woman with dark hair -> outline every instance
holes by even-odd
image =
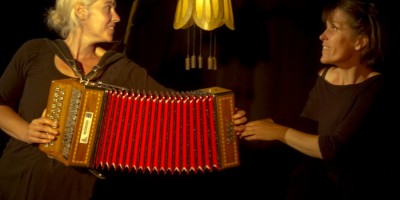
[[[301,114],[302,118],[312,122],[315,127],[307,128],[309,132],[279,124],[268,118],[248,122],[244,131],[239,136],[245,140],[263,140],[268,141],[277,140],[287,145],[301,153],[308,159],[325,166],[322,170],[326,179],[320,179],[316,186],[323,189],[323,193],[315,188],[310,192],[300,191],[309,194],[319,194],[318,199],[383,199],[388,193],[387,185],[388,171],[385,148],[390,144],[383,142],[384,134],[390,134],[386,131],[385,119],[383,113],[384,99],[384,75],[377,70],[382,64],[383,56],[381,49],[381,32],[375,5],[361,0],[337,0],[327,5],[323,11],[322,18],[326,28],[319,38],[322,43],[322,54],[319,61],[325,66],[318,72],[318,77],[314,86],[309,93],[308,99]],[[296,199],[303,199],[295,194],[290,194],[291,189],[286,196],[292,196]],[[325,188],[321,187],[322,183],[327,183]],[[302,184],[301,179],[298,185]]]

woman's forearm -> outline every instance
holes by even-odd
[[[12,137],[21,140],[22,138],[23,133],[28,129],[29,124],[22,118],[11,108],[7,106],[1,105],[0,106],[0,128],[6,133]]]
[[[319,136],[307,133],[302,132],[295,129],[290,128],[289,127],[280,141],[295,149],[309,156],[322,159],[322,155],[319,147],[318,140]]]

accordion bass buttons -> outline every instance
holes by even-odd
[[[229,144],[233,143],[236,136],[234,133],[234,127],[233,129],[234,125],[233,122],[228,122],[225,124],[226,140],[227,144]]]
[[[51,106],[51,110],[47,111],[49,112],[48,117],[53,120],[57,123],[59,122],[61,109],[64,98],[65,92],[58,87],[56,87],[54,93],[52,100]],[[45,145],[45,147],[48,147],[48,145],[54,145],[54,143],[53,141]]]

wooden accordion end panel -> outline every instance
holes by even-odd
[[[134,91],[98,83],[86,82],[73,79],[53,80],[50,88],[46,116],[58,121],[60,133],[56,140],[50,143],[39,145],[40,150],[68,166],[72,166],[106,170],[110,169],[161,173],[202,172],[218,170],[234,167],[240,165],[237,137],[233,131],[234,95],[231,90],[218,87],[205,88],[194,91],[184,92],[170,91],[166,92],[148,91]]]

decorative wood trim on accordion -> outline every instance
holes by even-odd
[[[188,92],[165,92],[135,91],[109,86],[99,83],[86,82],[73,79],[53,80],[50,88],[46,112],[47,117],[58,121],[58,129],[60,133],[55,141],[48,144],[40,144],[39,149],[52,157],[68,166],[84,167],[92,169],[114,169],[134,171],[165,172],[201,172],[225,169],[240,165],[237,137],[233,130],[234,96],[232,91],[224,88],[216,87],[205,88]]]

